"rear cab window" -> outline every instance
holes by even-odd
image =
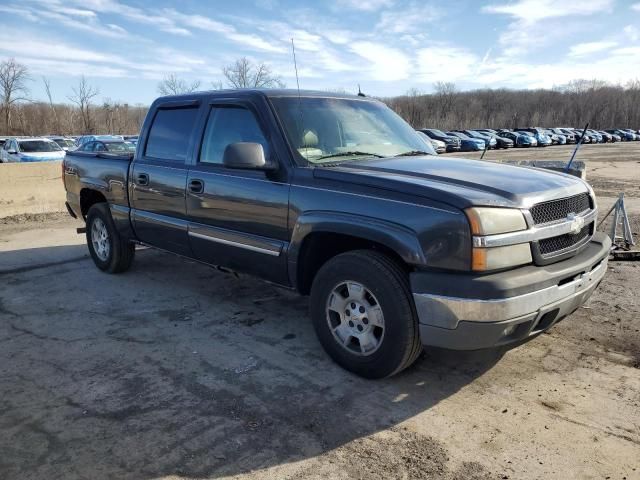
[[[149,131],[148,137],[145,149],[145,156],[154,159],[162,161],[184,163],[187,158],[190,140],[198,115],[199,106],[191,106],[189,107],[167,108],[161,108],[157,111]]]

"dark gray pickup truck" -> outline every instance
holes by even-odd
[[[316,92],[242,90],[208,92],[160,98],[153,103],[144,123],[135,155],[68,154],[62,166],[70,215],[85,218],[88,248],[99,269],[112,273],[125,271],[133,260],[136,244],[144,244],[239,272],[245,272],[310,295],[311,315],[319,340],[330,356],[342,366],[367,378],[389,377],[412,364],[426,345],[457,349],[478,349],[518,342],[544,331],[582,305],[598,285],[606,271],[611,240],[594,230],[597,209],[593,190],[581,179],[549,171],[431,155],[431,146],[391,110],[376,100]]]

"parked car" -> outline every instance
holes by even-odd
[[[582,130],[580,130],[572,128],[561,128],[560,130],[567,133],[568,134],[570,134],[575,135],[574,136],[576,143],[579,142],[582,137]],[[581,143],[584,144],[591,143],[591,139],[589,136],[585,135],[585,136]]]
[[[126,141],[131,143],[135,145],[137,145],[138,139],[138,135],[126,135],[122,138]]]
[[[67,137],[59,136],[49,136],[45,138],[47,138],[50,140],[54,141],[56,143],[65,151],[76,148],[75,141],[72,139]]]
[[[592,141],[592,143],[604,143],[604,139],[600,133],[592,129],[587,129],[586,133],[591,137]]]
[[[603,143],[612,143],[614,140],[612,135],[606,132],[598,130],[597,133],[601,135],[603,140]]]
[[[505,149],[514,147],[515,144],[513,140],[504,136],[499,135],[497,131],[492,129],[476,129],[475,131],[486,135],[495,139],[497,143],[497,148],[501,148]]]
[[[621,137],[621,141],[631,141],[635,139],[635,135],[622,129],[608,129],[604,130],[608,133],[611,133],[619,135]]]
[[[552,145],[564,145],[567,143],[567,139],[565,135],[561,134],[558,134],[554,132],[550,129],[543,129],[543,133],[550,137],[552,142]]]
[[[552,142],[550,137],[544,133],[542,129],[538,128],[517,128],[513,130],[519,133],[523,133],[523,134],[532,136],[536,139],[538,147],[544,147],[552,145]]]
[[[112,140],[97,140],[86,142],[80,147],[78,147],[76,151],[81,152],[97,152],[120,153],[134,153],[136,148],[132,143],[114,139]]]
[[[550,131],[558,135],[560,135],[564,136],[566,140],[566,144],[575,144],[577,140],[576,141],[576,137],[574,133],[568,130],[564,130],[559,128],[551,128]]]
[[[605,134],[611,137],[611,142],[613,143],[622,141],[622,140],[621,136],[615,133],[610,133],[603,130],[598,131],[605,136]]]
[[[97,268],[113,274],[130,268],[137,242],[234,271],[246,272],[309,295],[311,320],[323,349],[341,366],[367,378],[389,377],[406,368],[419,357],[423,344],[462,350],[502,346],[533,338],[579,308],[587,300],[606,273],[611,242],[606,234],[595,231],[596,199],[588,184],[575,176],[476,160],[420,155],[426,144],[407,123],[381,102],[361,97],[274,89],[206,92],[160,98],[152,103],[141,130],[140,145],[134,156],[68,153],[62,168],[69,214],[85,220],[87,247]],[[85,286],[100,291],[100,281]],[[162,263],[163,255],[144,259]],[[102,185],[120,185],[124,188],[106,188]]]
[[[507,130],[501,130],[497,133],[501,136],[509,139],[513,141],[515,147],[533,147],[537,146],[537,141],[535,137],[518,132],[514,132]]]
[[[492,136],[478,132],[474,130],[455,130],[461,132],[472,138],[481,139],[487,144],[489,149],[497,149],[497,140]]]
[[[460,139],[455,136],[448,135],[441,131],[437,129],[424,128],[418,130],[433,139],[438,140],[445,142],[446,146],[447,152],[455,152],[461,150],[461,143]]]
[[[486,145],[485,141],[480,139],[471,137],[462,132],[454,131],[449,131],[445,133],[448,135],[457,137],[461,141],[460,147],[460,151],[466,152],[467,151],[480,151],[484,150]]]
[[[435,153],[439,154],[447,152],[446,151],[446,144],[442,141],[430,138],[424,133],[420,131],[417,131],[418,135],[422,136],[424,140],[430,144],[433,148]]]
[[[85,135],[79,137],[76,141],[76,145],[79,147],[83,145],[88,142],[98,140],[111,141],[115,140],[124,141],[123,136],[119,135]]]
[[[0,159],[2,163],[21,162],[33,162],[62,160],[65,156],[65,152],[57,143],[45,138],[37,137],[22,137],[18,138],[9,138],[5,143],[0,151]]]
[[[637,140],[636,141],[640,140],[640,134],[636,133],[634,130],[630,129],[622,129],[626,132],[633,136],[633,140]]]

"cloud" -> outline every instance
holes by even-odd
[[[172,49],[162,48],[153,49],[149,54],[139,53],[131,58],[73,45],[49,38],[38,38],[34,36],[24,39],[13,29],[4,29],[0,34],[0,53],[16,57],[36,73],[47,74],[78,75],[131,78],[140,77],[151,79],[160,79],[169,72],[188,74],[206,63],[203,59],[182,54]],[[63,65],[68,65],[68,69],[64,69]]]
[[[376,29],[387,33],[400,34],[405,33],[424,32],[435,21],[441,18],[442,10],[427,3],[412,3],[399,9],[389,10],[382,12],[379,21],[376,26]]]
[[[482,8],[482,12],[508,15],[526,23],[534,23],[541,20],[549,18],[579,15],[590,15],[596,13],[601,13],[610,11],[613,6],[614,0],[581,0],[576,8],[569,8],[566,2],[561,0],[519,0],[513,3],[505,4],[504,3],[487,5]]]
[[[393,81],[402,80],[408,78],[410,73],[411,65],[410,58],[400,50],[378,43],[367,41],[361,41],[352,43],[350,50],[355,53],[367,61],[363,74],[369,75],[373,80],[384,81]]]
[[[485,13],[506,15],[514,19],[500,35],[499,42],[503,49],[503,55],[513,57],[521,55],[529,51],[533,48],[537,49],[554,44],[578,31],[593,27],[574,20],[577,16],[587,16],[597,14],[609,13],[613,9],[614,0],[582,0],[577,8],[567,8],[566,2],[558,0],[519,0],[513,3],[490,4],[482,7],[481,11]],[[571,23],[558,23],[566,17],[574,18]]]
[[[394,3],[394,0],[337,0],[333,8],[334,12],[336,10],[338,11],[343,9],[364,11],[373,12],[381,9],[387,7],[392,7]]]
[[[623,28],[623,32],[626,36],[627,38],[633,42],[637,42],[640,38],[640,33],[639,29],[635,26],[631,25],[628,25]]]
[[[237,31],[235,27],[199,14],[184,14],[172,9],[166,9],[163,11],[166,16],[176,20],[181,25],[201,30],[219,34],[228,39],[239,44],[258,50],[270,52],[283,52],[287,49],[281,45],[275,44],[253,33],[241,33]]]
[[[640,2],[638,3],[636,3],[632,4],[630,8],[633,10],[640,12]]]
[[[429,47],[418,50],[417,55],[417,67],[418,77],[421,81],[426,82],[433,83],[437,81],[455,81],[472,79],[475,72],[482,62],[476,55],[469,52],[467,50],[456,47],[444,45],[430,45]]]
[[[594,42],[589,42],[577,44],[570,47],[569,56],[583,56],[609,49],[617,46],[617,42],[613,41],[596,41]]]

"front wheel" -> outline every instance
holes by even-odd
[[[344,368],[366,378],[376,379],[391,376],[410,366],[418,357],[422,350],[419,333],[417,318],[409,289],[407,275],[396,262],[387,256],[375,251],[359,250],[338,255],[323,265],[313,281],[310,301],[313,324],[321,344],[332,359]]]
[[[92,258],[96,266],[100,269],[109,273],[118,273],[127,270],[130,266],[134,258],[135,252],[135,245],[122,238],[116,228],[106,203],[99,203],[92,206],[89,210],[86,221],[86,232],[87,244]]]

